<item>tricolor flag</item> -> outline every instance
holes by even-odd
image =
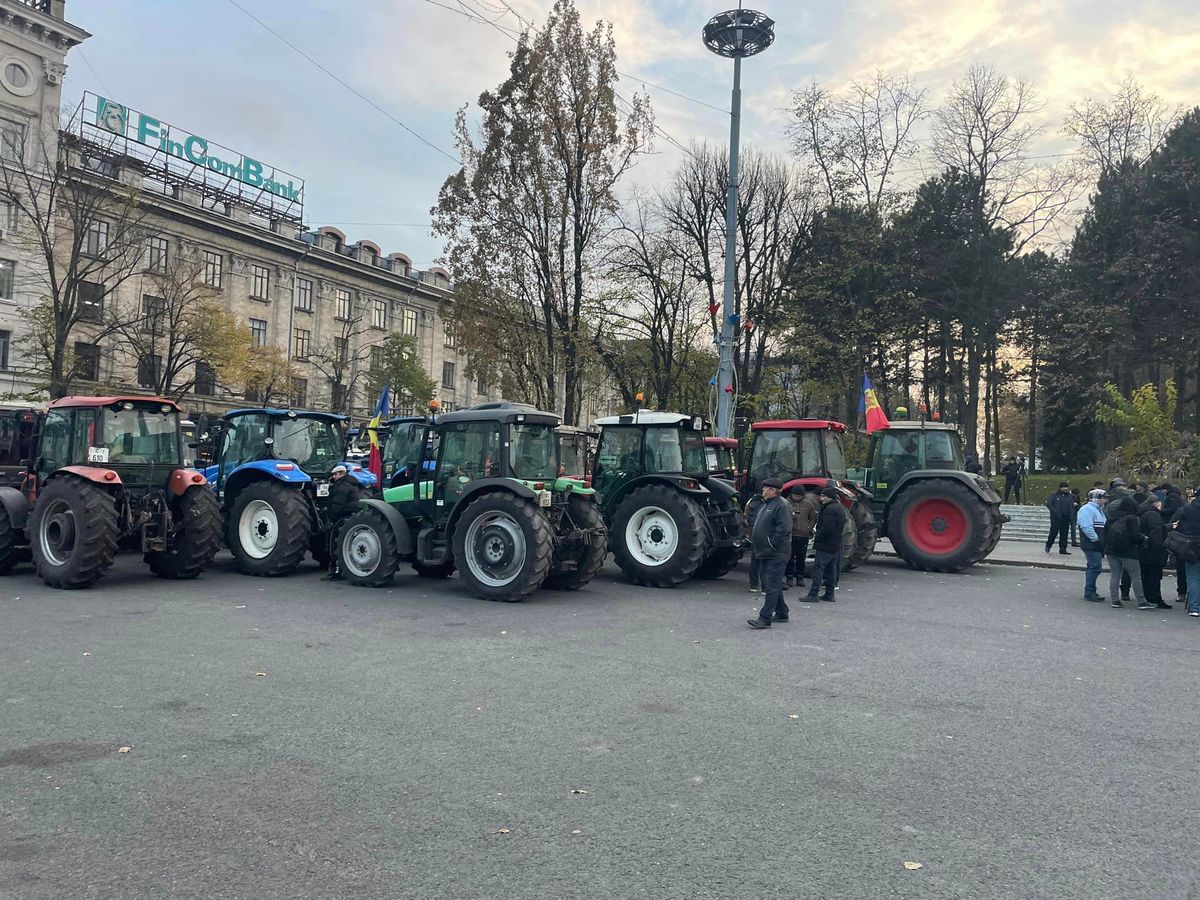
[[[890,423],[877,398],[871,382],[868,376],[864,373],[863,382],[863,392],[860,410],[865,413],[866,428],[868,434],[891,427]]]
[[[367,426],[370,445],[368,464],[368,470],[374,474],[376,479],[376,486],[382,486],[382,458],[378,440],[378,429],[382,419],[388,415],[388,404],[390,393],[390,383],[383,388],[378,400],[375,415]]]

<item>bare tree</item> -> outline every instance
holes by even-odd
[[[336,333],[312,351],[308,358],[312,366],[326,378],[331,387],[331,412],[348,415],[353,412],[355,395],[359,383],[368,380],[371,366],[366,364],[375,342],[360,339],[372,330],[366,320],[365,310],[361,303],[354,307],[350,316],[339,318]]]
[[[1132,76],[1127,76],[1108,102],[1089,99],[1071,105],[1062,131],[1077,140],[1086,165],[1093,175],[1113,170],[1127,159],[1140,164],[1161,147],[1165,138],[1182,116],[1184,107],[1168,105],[1156,94],[1146,92]]]
[[[43,292],[28,316],[31,328],[19,342],[25,357],[20,369],[53,399],[68,395],[76,375],[71,352],[71,334],[91,305],[101,303],[143,267],[146,244],[144,213],[138,202],[137,189],[119,181],[107,161],[90,158],[69,135],[55,131],[48,143],[27,146],[16,136],[5,134],[6,147],[0,167],[0,182],[14,212],[15,230],[11,240],[37,262],[32,275]]]

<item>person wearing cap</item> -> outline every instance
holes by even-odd
[[[809,592],[801,602],[815,602],[820,599],[835,602],[834,593],[837,581],[837,569],[841,553],[846,517],[839,490],[835,487],[828,486],[820,492],[819,501],[821,505],[813,540],[814,554]],[[823,596],[819,596],[823,584],[825,588]]]
[[[1051,524],[1044,551],[1049,554],[1055,541],[1059,541],[1059,555],[1069,555],[1067,548],[1069,532],[1069,524],[1075,513],[1075,499],[1070,490],[1070,483],[1060,482],[1058,489],[1046,498],[1045,505],[1050,512]]]
[[[1155,609],[1154,604],[1147,604],[1142,585],[1139,556],[1143,538],[1137,509],[1138,505],[1124,480],[1117,478],[1110,483],[1106,508],[1105,543],[1105,556],[1109,566],[1109,597],[1112,607],[1122,609],[1124,596],[1121,589],[1122,576],[1127,574],[1139,609]]]
[[[1081,547],[1087,562],[1085,577],[1085,586],[1083,599],[1090,602],[1100,602],[1104,599],[1098,594],[1096,589],[1098,578],[1102,570],[1104,551],[1103,533],[1106,521],[1104,509],[1107,495],[1102,489],[1092,489],[1088,494],[1087,502],[1080,507],[1076,517],[1079,533]]]
[[[357,510],[360,497],[360,488],[354,479],[347,477],[349,473],[346,466],[339,464],[332,471],[330,477],[330,488],[325,516],[328,527],[330,558],[328,571],[322,580],[341,580],[343,577],[339,566],[336,542],[341,523]]]
[[[764,603],[757,617],[746,621],[753,629],[770,628],[773,622],[786,623],[789,619],[789,609],[783,598],[783,584],[785,571],[791,555],[792,507],[781,495],[782,481],[771,476],[762,482],[761,489],[763,504],[758,513],[751,535],[753,552],[758,561],[762,588],[765,595]]]

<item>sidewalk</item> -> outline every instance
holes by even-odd
[[[1086,561],[1082,551],[1078,548],[1070,548],[1070,556],[1061,556],[1056,546],[1048,556],[1041,545],[1028,542],[1001,540],[997,547],[984,562],[992,564],[1067,570],[1085,571]],[[876,543],[875,553],[891,557],[897,555],[888,539],[881,539]],[[1107,573],[1107,565],[1103,569]]]

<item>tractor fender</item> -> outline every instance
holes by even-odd
[[[609,510],[614,510],[627,493],[642,487],[652,485],[663,485],[695,496],[699,502],[714,493],[699,479],[684,475],[668,474],[641,475],[621,485],[617,491],[603,496],[603,506]]]
[[[717,476],[706,476],[699,482],[704,486],[713,494],[713,498],[719,502],[723,502],[732,498],[736,495],[737,490],[732,480]]]
[[[69,465],[57,470],[52,477],[65,473],[69,473],[104,486],[117,486],[122,484],[120,477],[115,471],[105,468],[81,465]]]
[[[495,492],[504,492],[511,493],[531,501],[536,501],[538,493],[516,480],[504,478],[484,478],[474,480],[467,486],[459,497],[447,521],[446,530],[448,534],[453,532],[455,524],[469,501],[484,493]]]
[[[411,558],[415,552],[415,544],[411,529],[407,522],[395,507],[383,501],[376,499],[364,499],[359,501],[362,508],[376,511],[383,515],[390,525],[397,544],[397,549],[400,555],[405,558]]]
[[[907,472],[898,481],[894,482],[888,495],[888,506],[890,506],[901,493],[912,484],[933,479],[955,481],[965,486],[976,495],[986,504],[999,504],[1002,500],[986,480],[971,473],[956,470],[924,469]]]
[[[223,488],[224,497],[231,499],[249,483],[262,479],[272,478],[300,489],[303,485],[311,483],[312,478],[291,464],[283,463],[273,460],[257,460],[240,465],[234,469],[226,479]],[[292,465],[291,469],[278,469],[278,465]]]
[[[362,487],[375,487],[377,482],[375,475],[365,466],[359,463],[348,460],[343,460],[340,464],[346,467],[350,476]]]
[[[24,530],[26,525],[30,504],[26,497],[17,488],[7,487],[0,487],[0,504],[4,509],[9,521],[11,529],[19,534]]]
[[[207,487],[207,480],[202,472],[192,469],[180,468],[173,472],[168,482],[168,487],[173,496],[181,496],[189,489],[194,486]]]
[[[215,484],[218,476],[219,466],[215,464],[207,466],[201,470],[201,473],[210,484]]]

